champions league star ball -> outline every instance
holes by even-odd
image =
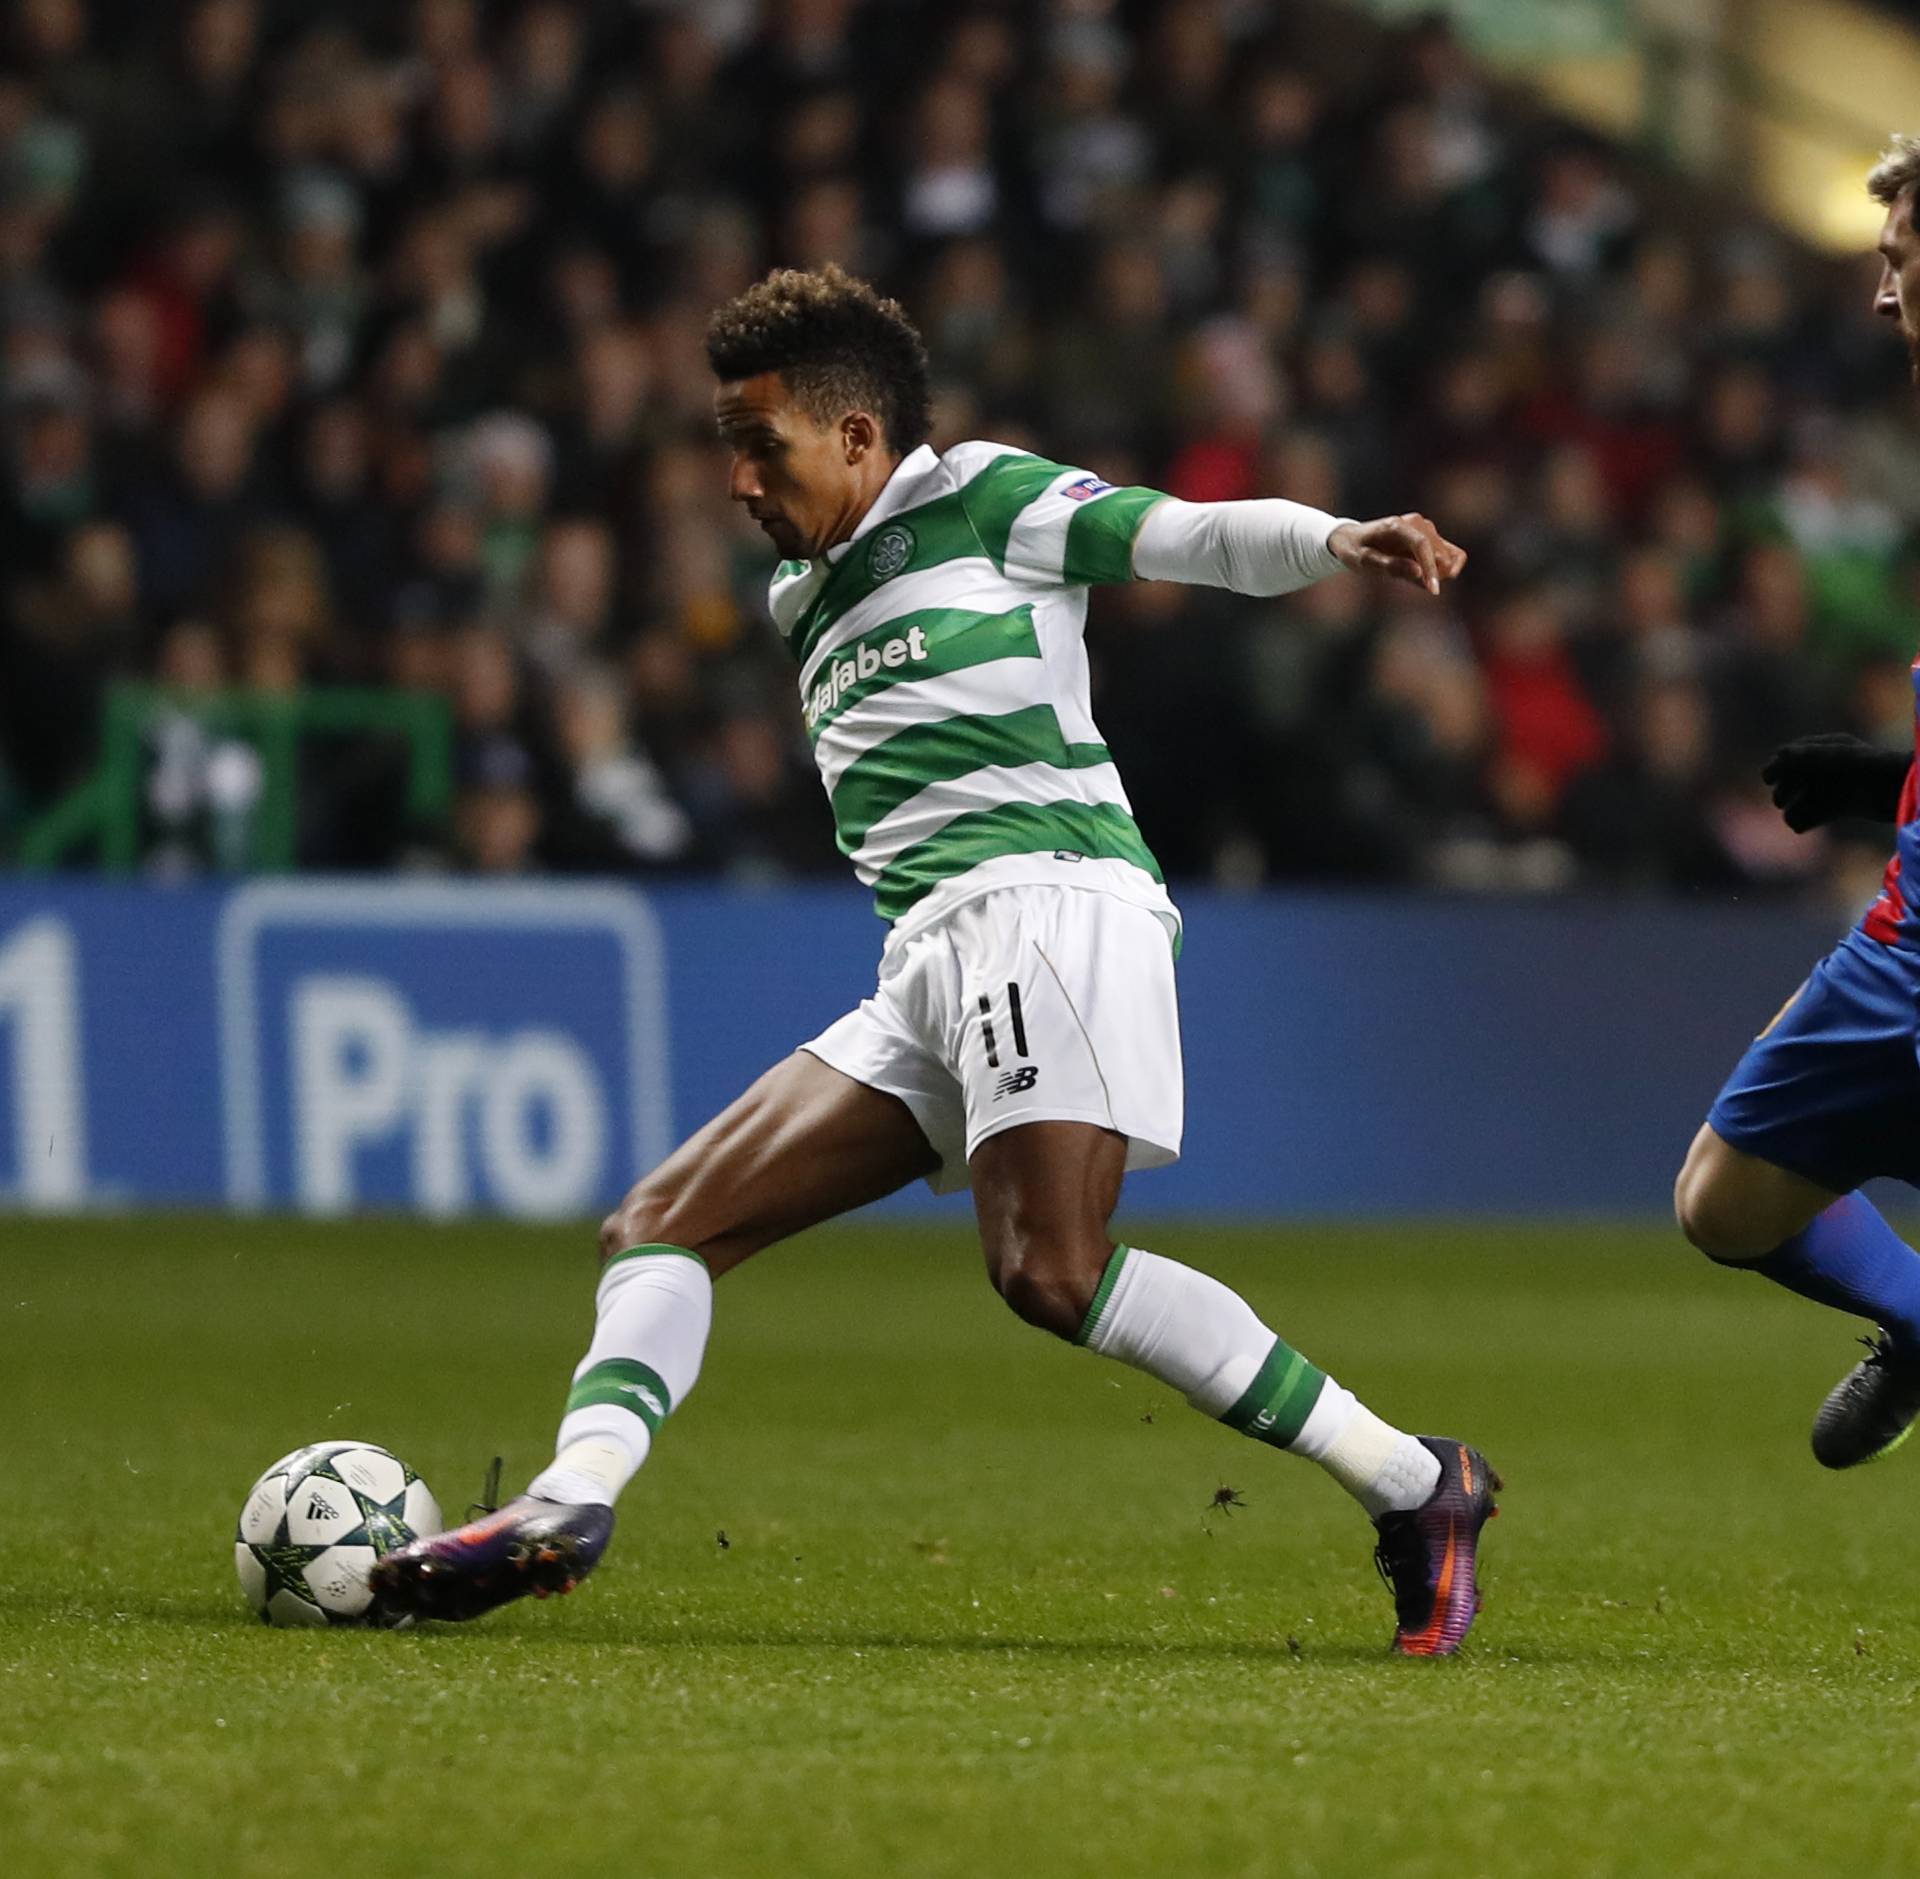
[[[264,1622],[280,1626],[397,1624],[374,1604],[367,1577],[377,1558],[442,1529],[441,1511],[427,1485],[389,1451],[370,1442],[326,1441],[297,1449],[266,1470],[250,1491],[240,1513],[235,1541],[235,1565],[244,1597]]]

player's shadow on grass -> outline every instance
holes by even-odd
[[[1357,1668],[1399,1662],[1378,1642],[1258,1638],[1149,1639],[1121,1634],[1086,1637],[842,1630],[827,1626],[739,1627],[630,1626],[599,1617],[561,1624],[427,1623],[395,1631],[342,1627],[295,1627],[286,1637],[365,1639],[367,1648],[458,1650],[499,1648],[565,1659],[587,1646],[652,1652],[773,1650],[894,1654],[904,1658],[998,1658],[1016,1661],[1137,1660],[1212,1662],[1250,1667]],[[5,1596],[6,1617],[28,1613],[96,1628],[117,1622],[168,1627],[199,1633],[255,1633],[270,1629],[223,1599],[197,1600],[187,1595],[133,1595],[83,1604],[70,1596],[13,1589]],[[1628,1640],[1622,1638],[1583,1651],[1521,1639],[1471,1645],[1460,1661],[1541,1670],[1616,1662]],[[1716,1654],[1709,1648],[1689,1656],[1693,1670],[1713,1670]],[[1725,1667],[1738,1668],[1747,1660],[1730,1646]]]
[[[1304,1671],[1394,1668],[1403,1675],[1449,1674],[1447,1665],[1393,1655],[1382,1637],[1344,1640],[1307,1636],[1295,1644],[1266,1637],[1169,1640],[1114,1634],[1089,1638],[996,1634],[970,1636],[877,1631],[847,1632],[824,1628],[633,1627],[597,1622],[560,1628],[493,1629],[491,1635],[560,1659],[584,1646],[652,1652],[764,1650],[893,1654],[902,1660],[996,1659],[1014,1662],[1111,1663],[1118,1661],[1212,1663],[1270,1672],[1289,1665]],[[1583,1647],[1531,1637],[1474,1639],[1454,1662],[1457,1668],[1497,1666],[1517,1672],[1598,1671],[1623,1668],[1645,1639],[1624,1634]],[[1752,1667],[1746,1650],[1730,1639],[1725,1648],[1699,1641],[1684,1660],[1690,1672],[1744,1674]],[[457,1634],[463,1643],[477,1646],[490,1628],[429,1625],[412,1634],[417,1639],[447,1640]]]
[[[778,1650],[896,1654],[902,1657],[1104,1661],[1117,1659],[1207,1661],[1256,1667],[1289,1665],[1348,1668],[1411,1660],[1395,1660],[1382,1642],[1213,1638],[1168,1640],[1116,1634],[1093,1637],[991,1634],[974,1635],[840,1630],[829,1627],[628,1627],[615,1622],[575,1623],[558,1628],[425,1625],[410,1634],[415,1641],[475,1648],[488,1637],[560,1657],[586,1646],[666,1652]],[[1533,1667],[1592,1662],[1597,1653],[1489,1646],[1462,1659],[1517,1661]]]

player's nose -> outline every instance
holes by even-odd
[[[734,458],[730,473],[730,497],[734,502],[748,503],[759,499],[764,492],[756,471],[750,462],[741,458]]]

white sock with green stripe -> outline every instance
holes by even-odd
[[[1242,1433],[1318,1462],[1373,1515],[1416,1507],[1428,1498],[1439,1479],[1439,1462],[1417,1440],[1383,1421],[1266,1327],[1239,1295],[1206,1274],[1141,1249],[1116,1247],[1075,1342],[1151,1374],[1183,1394],[1191,1405]]]
[[[576,1370],[557,1441],[555,1461],[529,1484],[528,1494],[555,1502],[612,1504],[644,1462],[661,1423],[685,1397],[697,1379],[711,1323],[712,1282],[703,1259],[686,1249],[662,1245],[635,1246],[607,1263],[596,1292],[596,1327],[588,1352]]]

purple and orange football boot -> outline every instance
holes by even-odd
[[[378,1560],[368,1579],[376,1598],[389,1610],[422,1619],[461,1620],[473,1618],[529,1593],[542,1598],[572,1591],[600,1559],[612,1534],[614,1519],[612,1507],[594,1504],[561,1504],[524,1495],[453,1530],[420,1539]]]
[[[1392,1647],[1398,1655],[1447,1656],[1457,1651],[1475,1620],[1481,1601],[1476,1572],[1478,1539],[1485,1522],[1498,1511],[1492,1495],[1504,1485],[1480,1452],[1456,1440],[1418,1437],[1440,1463],[1441,1479],[1428,1499],[1417,1509],[1386,1514],[1377,1519],[1376,1565],[1394,1595],[1397,1621]]]

